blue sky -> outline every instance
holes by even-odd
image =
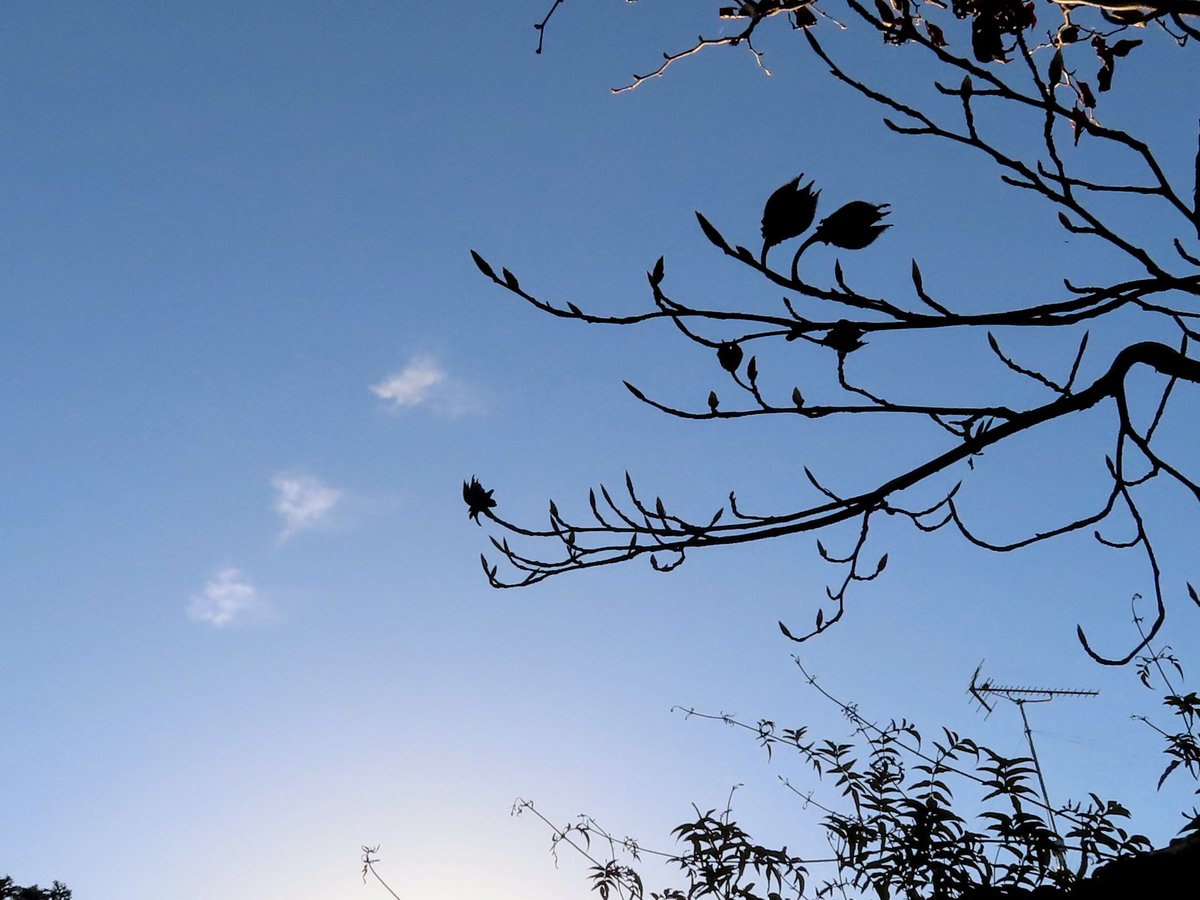
[[[743,53],[713,52],[626,96],[606,90],[709,23],[708,12],[680,2],[563,6],[540,58],[532,53],[544,1],[498,4],[6,4],[0,12],[0,388],[3,509],[0,868],[22,882],[65,880],[82,899],[235,896],[320,900],[383,896],[358,878],[359,845],[381,844],[382,870],[406,900],[583,896],[588,892],[575,859],[554,868],[540,825],[508,814],[518,795],[561,821],[583,811],[657,846],[691,806],[717,807],[737,782],[747,824],[821,852],[815,817],[789,801],[752,743],[668,711],[676,703],[847,731],[797,676],[775,620],[811,621],[826,578],[809,538],[702,554],[665,578],[640,565],[552,580],[530,591],[491,592],[476,562],[486,538],[464,515],[459,485],[477,473],[513,518],[540,518],[548,495],[580,506],[595,481],[619,482],[625,472],[697,511],[717,506],[729,490],[764,504],[799,485],[802,463],[847,483],[897,465],[857,423],[797,431],[792,423],[700,424],[665,420],[627,395],[620,379],[697,406],[718,382],[714,361],[661,327],[619,332],[548,320],[487,283],[469,261],[473,247],[545,296],[622,312],[648,305],[643,274],[661,253],[679,295],[778,300],[706,248],[693,209],[753,247],[766,194],[802,170],[824,189],[823,202],[891,202],[895,227],[856,264],[864,284],[894,284],[919,254],[929,287],[981,308],[1053,285],[1065,270],[1088,271],[1088,248],[1053,231],[1053,215],[1002,187],[977,160],[889,136],[868,107],[831,83],[785,29],[766,41],[769,79]],[[1103,697],[1032,711],[1053,794],[1126,797],[1156,841],[1171,836],[1184,794],[1154,795],[1156,742],[1126,718],[1155,704],[1130,673],[1098,669],[1075,647],[1074,626],[1124,647],[1129,595],[1145,588],[1140,570],[1080,539],[1003,559],[897,529],[879,543],[892,554],[887,578],[856,596],[845,624],[802,650],[806,666],[870,715],[948,724],[1015,752],[1022,744],[1013,710],[984,719],[967,704],[965,685],[981,657],[996,679],[1101,689]],[[1031,477],[1026,457],[996,452],[970,486],[981,521],[1001,534],[1036,519],[1051,498],[1084,503],[1073,459],[1099,466],[1112,413],[1099,411],[1051,435],[1036,452],[1045,477]],[[912,359],[881,346],[865,371],[917,381],[959,371],[977,350],[967,344],[913,372]],[[1195,510],[1163,504],[1164,547],[1178,582],[1189,574]],[[1196,612],[1177,606],[1168,639],[1185,657],[1196,645]],[[1168,63],[1134,56],[1120,73],[1135,97]],[[1113,110],[1134,120],[1148,111],[1134,102]],[[890,71],[874,47],[865,71]],[[1196,435],[1177,423],[1180,447]]]

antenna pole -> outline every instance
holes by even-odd
[[[1019,710],[1027,743],[1041,792],[1042,799],[1047,813],[1048,823],[1055,834],[1060,835],[1042,769],[1036,750],[1031,728],[1025,708],[1026,703],[1049,702],[1058,697],[1083,697],[1096,696],[1098,692],[1090,690],[1036,688],[996,684],[987,678],[980,680],[981,663],[972,676],[968,692],[989,715],[994,708],[989,698],[998,696],[1013,703]],[[1057,854],[1061,865],[1065,868],[1065,855],[1060,847]]]
[[[1047,787],[1035,747],[1031,729],[1025,709],[1026,700],[1010,698],[1018,708],[1023,722],[1024,732],[1038,779],[1042,796],[1048,815],[1050,825],[1055,834],[1059,833],[1052,805],[1049,798]]]

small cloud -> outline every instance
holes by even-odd
[[[370,386],[370,391],[396,408],[416,406],[426,402],[435,388],[446,380],[446,374],[434,359],[427,357],[414,357],[400,373],[389,377],[377,384]]]
[[[396,410],[424,405],[437,414],[450,418],[457,418],[482,412],[483,404],[468,387],[450,376],[433,357],[419,356],[411,359],[400,372],[370,386],[369,390]]]
[[[274,510],[283,518],[284,528],[279,537],[279,541],[283,542],[299,532],[316,527],[321,524],[343,497],[343,492],[328,486],[311,476],[280,474],[272,478],[272,485],[275,489]]]
[[[243,623],[248,620],[260,619],[266,611],[266,606],[259,592],[237,568],[228,568],[219,571],[205,584],[202,592],[192,597],[186,613],[194,620],[208,623],[217,628]]]

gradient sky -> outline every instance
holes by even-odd
[[[477,564],[486,536],[465,517],[459,485],[478,474],[510,517],[540,522],[547,496],[582,511],[588,485],[632,471],[642,484],[699,516],[734,490],[751,506],[794,496],[805,464],[846,488],[903,464],[906,442],[856,424],[670,422],[629,397],[620,380],[697,407],[725,373],[670,329],[594,330],[542,316],[482,279],[467,254],[473,247],[548,298],[622,312],[649,305],[643,273],[664,253],[670,289],[703,302],[774,304],[779,297],[712,252],[695,226],[694,209],[753,247],[765,196],[801,171],[817,181],[827,206],[857,198],[892,203],[894,228],[852,263],[863,287],[905,285],[911,256],[920,257],[928,288],[966,308],[991,308],[1054,287],[1065,272],[1094,272],[1084,240],[1064,241],[1051,212],[1003,187],[978,159],[887,134],[873,109],[830,81],[784,26],[764,39],[770,79],[741,52],[713,52],[626,96],[606,90],[713,23],[707,3],[565,4],[537,57],[533,28],[549,0],[503,3],[8,3],[0,7],[0,494],[3,498],[0,580],[0,868],[21,883],[65,881],[83,898],[346,900],[384,896],[359,878],[359,845],[380,844],[381,870],[405,900],[587,896],[583,865],[567,856],[556,870],[542,825],[509,813],[520,796],[560,822],[586,810],[614,830],[660,847],[693,804],[718,808],[736,783],[745,825],[806,855],[826,851],[815,817],[778,788],[776,773],[803,777],[730,730],[670,713],[673,703],[772,719],[840,739],[849,727],[800,680],[775,620],[811,623],[827,577],[809,537],[700,554],[669,577],[640,564],[551,580],[529,591],[491,592]],[[898,527],[877,539],[892,561],[885,579],[854,594],[846,623],[800,651],[824,685],[873,716],[955,727],[1014,755],[1023,748],[1016,710],[976,713],[964,691],[979,660],[996,680],[1101,689],[1102,697],[1030,710],[1054,797],[1123,797],[1157,843],[1173,835],[1189,799],[1183,779],[1156,796],[1157,742],[1128,715],[1156,709],[1131,672],[1097,668],[1073,642],[1076,622],[1113,652],[1129,645],[1129,596],[1148,587],[1140,567],[1081,538],[1000,558]],[[1039,525],[1057,503],[1089,507],[1113,416],[1102,409],[1007,451],[991,451],[966,489],[981,524],[999,539]],[[873,347],[863,375],[975,387],[968,364],[987,351],[976,335],[951,349]],[[1123,62],[1111,116],[1161,129],[1144,97],[1170,62],[1142,52]],[[1195,510],[1164,501],[1157,521],[1175,598],[1194,571]],[[790,346],[761,365],[783,390],[827,377],[817,357],[789,359]],[[1198,612],[1175,604],[1166,640],[1196,665]],[[1093,374],[1131,323],[1094,334]],[[861,71],[893,75],[900,66],[873,44]],[[1195,428],[1172,420],[1166,442],[1194,448]],[[1180,140],[1170,166],[1188,166],[1195,135]],[[1060,355],[1034,340],[1026,350],[1055,365]]]

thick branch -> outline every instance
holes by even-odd
[[[559,520],[552,531],[530,529],[501,518],[489,509],[483,514],[511,533],[527,537],[558,539],[568,550],[567,558],[556,561],[521,558],[502,547],[505,556],[528,574],[517,583],[526,585],[563,572],[610,564],[647,554],[664,552],[682,554],[693,548],[743,543],[814,531],[882,509],[889,498],[997,444],[1045,423],[1087,410],[1104,400],[1119,397],[1130,369],[1143,364],[1166,376],[1191,383],[1200,383],[1200,362],[1158,342],[1141,342],[1129,346],[1118,353],[1107,371],[1087,388],[1017,415],[989,429],[976,432],[956,446],[862,493],[789,513],[724,524],[695,525],[673,517],[645,515],[649,512],[638,503],[641,521],[628,520],[626,525],[578,525]],[[588,535],[605,535],[623,539],[622,543],[586,544]],[[487,569],[495,586],[515,586],[497,579],[495,569]]]

